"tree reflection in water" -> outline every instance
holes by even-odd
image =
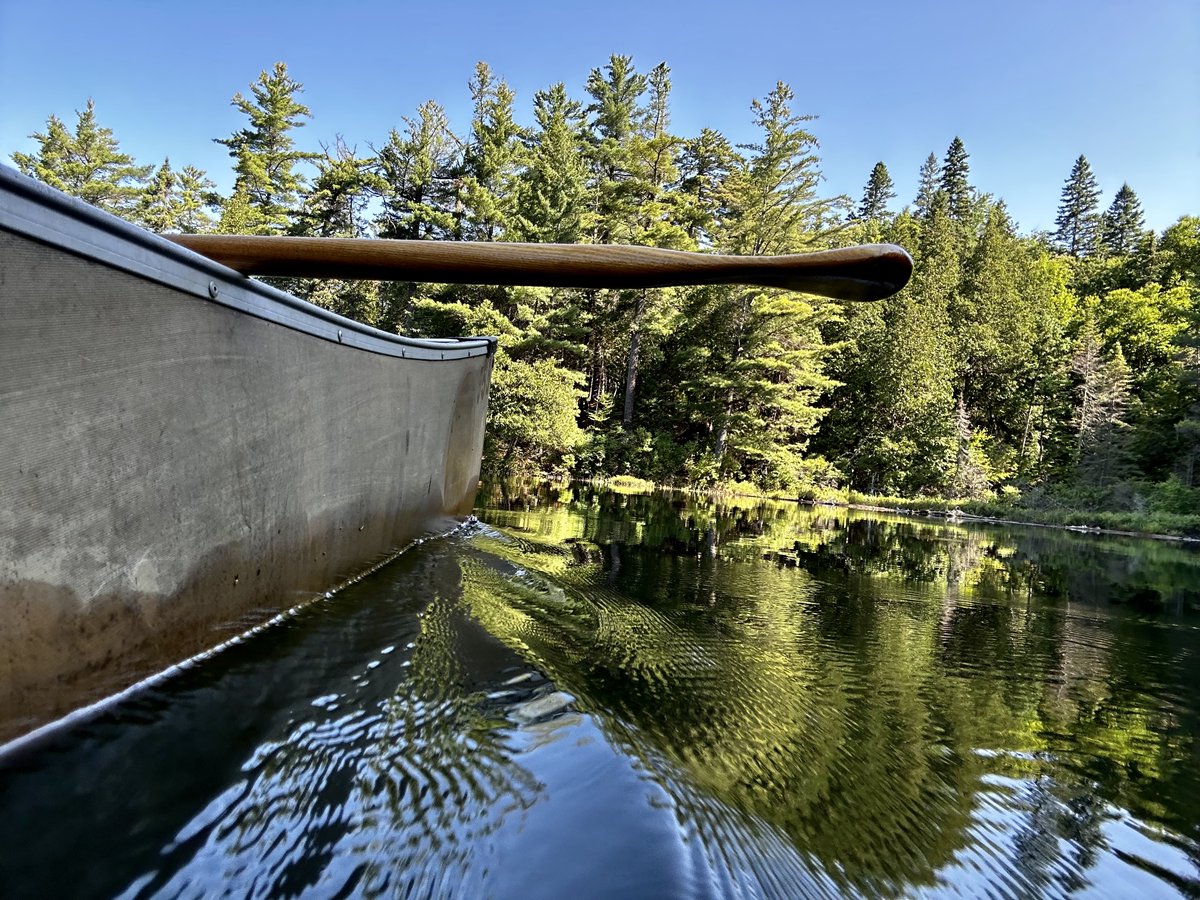
[[[810,877],[823,872],[842,890],[894,895],[984,873],[988,884],[1017,893],[1068,894],[1118,870],[1131,886],[1143,871],[1195,892],[1198,866],[1197,703],[1189,688],[1197,658],[1186,650],[1200,595],[1200,560],[1192,548],[1019,529],[982,529],[898,519],[863,518],[766,502],[723,507],[672,495],[618,495],[577,487],[554,494],[545,488],[483,513],[502,533],[476,539],[472,548],[511,562],[519,576],[465,560],[466,602],[486,627],[541,666],[670,787],[686,820],[710,830],[703,843],[719,852],[744,845],[726,836],[767,827],[798,850]],[[1133,853],[1119,846],[1136,834],[1155,834]],[[1131,596],[1155,598],[1149,608],[1123,603]]]

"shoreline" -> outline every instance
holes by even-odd
[[[915,518],[939,519],[957,523],[966,522],[1048,528],[1084,534],[1095,534],[1142,538],[1186,544],[1200,544],[1200,536],[1118,528],[1087,524],[1069,524],[971,513],[951,506],[926,510],[914,507],[892,506],[837,500],[816,500],[790,496],[740,492],[735,490],[707,489],[656,483],[628,476],[571,480],[620,491],[647,492],[654,490],[665,490],[713,497],[734,496],[752,499],[766,499],[815,507],[819,506],[895,514]],[[1095,515],[1112,515],[1101,511],[1096,511]]]

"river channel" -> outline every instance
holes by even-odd
[[[1190,545],[1011,526],[960,524],[748,500],[716,502],[680,494],[620,494],[587,486],[507,485],[482,489],[474,522],[416,545],[370,575],[192,664],[0,752],[0,897],[396,896],[485,898],[915,896],[1200,897],[1200,548]]]

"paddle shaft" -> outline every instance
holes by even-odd
[[[912,259],[897,245],[879,244],[785,256],[732,256],[619,245],[539,244],[216,235],[173,235],[170,240],[245,274],[304,277],[589,288],[649,288],[679,285],[740,284],[780,288],[848,300],[878,300],[896,293],[909,281]]]

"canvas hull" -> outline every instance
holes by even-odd
[[[444,528],[470,510],[478,477],[493,346],[489,339],[438,342],[403,340],[330,315],[3,170],[0,198],[0,742],[122,688],[338,585],[423,533]]]

